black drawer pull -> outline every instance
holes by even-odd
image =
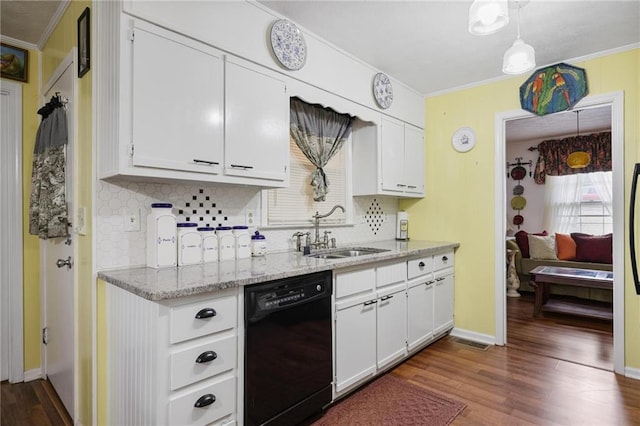
[[[248,170],[249,169],[253,169],[253,166],[240,165],[236,164],[230,164],[231,168],[236,168]]]
[[[394,297],[393,295],[388,295],[383,297],[382,296],[381,301],[385,301],[390,299]]]
[[[212,308],[204,308],[198,312],[195,317],[197,319],[204,319],[213,317],[217,315],[216,311]]]
[[[198,363],[205,363],[210,362],[216,359],[218,357],[217,356],[216,352],[212,351],[205,351],[198,356],[195,362]]]
[[[219,165],[219,162],[209,161],[207,160],[193,159],[193,162],[197,163],[201,163],[209,165]]]
[[[216,397],[212,394],[206,394],[202,396],[195,402],[194,407],[199,408],[203,408],[212,404],[216,401]]]
[[[364,306],[368,306],[374,304],[378,303],[377,302],[377,300],[369,300],[371,301],[364,302]]]
[[[436,281],[440,282],[441,281],[445,280],[445,278],[443,277],[438,277],[440,278],[436,278]]]
[[[447,256],[443,256],[442,259],[443,262],[447,262],[448,261],[448,257]]]
[[[424,262],[420,261],[422,262],[419,262],[418,267],[422,269],[423,268],[426,266]]]

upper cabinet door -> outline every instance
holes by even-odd
[[[381,117],[381,168],[382,180],[381,184],[383,190],[403,192],[406,188],[404,180],[404,126],[402,122]]]
[[[222,166],[223,126],[223,61],[220,52],[205,45],[179,35],[136,20],[132,40],[132,161],[134,166],[150,167],[216,174],[221,172]]]
[[[412,127],[405,124],[404,168],[405,176],[406,192],[424,195],[425,191],[425,147],[422,129]]]
[[[225,124],[225,174],[278,181],[288,181],[289,149],[289,100],[284,82],[271,75],[228,61],[226,65]]]

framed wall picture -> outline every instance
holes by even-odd
[[[1,43],[0,50],[0,74],[2,78],[6,78],[28,83],[28,50],[23,49],[3,43]]]
[[[90,68],[90,10],[87,6],[78,19],[77,24],[77,34],[78,38],[77,42],[78,46],[78,77],[81,78]]]

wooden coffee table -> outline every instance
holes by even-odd
[[[535,300],[533,316],[538,318],[542,311],[560,312],[611,320],[614,314],[611,307],[605,306],[581,304],[563,300],[550,299],[550,285],[555,284],[560,284],[568,286],[605,289],[613,289],[613,272],[609,271],[547,266],[539,266],[529,272],[531,279],[530,284],[535,290]]]

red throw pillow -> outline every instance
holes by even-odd
[[[555,233],[556,240],[557,256],[559,260],[574,260],[576,257],[576,242],[572,239],[571,235],[567,234]]]
[[[522,258],[530,258],[529,247],[528,236],[529,234],[525,231],[522,230],[517,232],[514,236],[522,254]],[[546,230],[539,233],[535,233],[530,235],[544,236],[548,236]]]
[[[599,236],[580,233],[572,233],[571,236],[576,243],[576,261],[590,262],[608,264],[612,264],[612,234],[608,234]]]

